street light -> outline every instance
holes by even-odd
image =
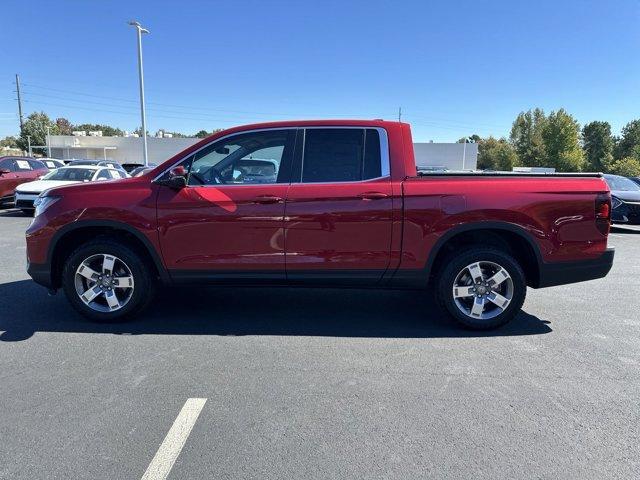
[[[47,153],[48,158],[51,158],[51,154],[50,137],[50,126],[47,126],[47,135],[46,139]]]
[[[146,124],[145,104],[144,93],[144,76],[143,71],[142,48],[142,42],[141,38],[143,33],[150,33],[149,31],[141,26],[139,22],[135,21],[130,21],[128,24],[135,27],[137,31],[138,62],[140,97],[141,116],[142,126],[143,149],[144,165],[148,167],[148,151],[147,147]]]

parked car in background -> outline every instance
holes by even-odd
[[[23,183],[32,181],[49,172],[48,168],[42,162],[30,157],[16,157],[6,156],[0,158],[0,205],[6,205],[14,202],[14,196],[16,187]]]
[[[632,181],[639,185],[640,185],[640,177],[629,177]]]
[[[156,168],[158,166],[155,164],[149,164],[149,166],[140,166],[130,171],[129,174],[133,177],[137,177],[141,176],[150,171]]]
[[[640,185],[626,177],[609,174],[605,174],[604,177],[611,191],[612,199],[612,223],[635,224],[640,224]]]
[[[52,170],[65,166],[65,164],[62,160],[50,158],[38,158],[38,160],[45,164],[46,167],[50,170]]]
[[[43,192],[50,188],[84,182],[112,180],[127,178],[128,174],[120,170],[101,166],[80,165],[76,166],[67,166],[59,168],[48,173],[38,180],[22,184],[17,187],[15,193],[15,205],[26,213],[31,213],[34,209],[34,203],[37,197]]]
[[[135,169],[142,167],[144,167],[144,164],[135,162],[133,163],[129,162],[127,163],[123,163],[122,166],[128,173],[130,173]]]
[[[504,324],[519,314],[529,286],[539,288],[605,277],[613,263],[614,251],[607,246],[612,198],[601,174],[419,173],[416,168],[409,124],[399,122],[330,120],[256,124],[220,131],[179,153],[147,175],[105,184],[97,182],[49,189],[37,198],[35,219],[26,231],[28,274],[52,293],[62,287],[71,305],[87,317],[101,321],[113,321],[137,313],[152,302],[156,283],[183,284],[348,286],[415,289],[421,297],[433,294],[444,311],[467,328],[490,329]]]
[[[99,166],[118,169],[126,173],[126,171],[121,164],[115,161],[104,160],[80,159],[71,161],[66,165],[71,166]]]

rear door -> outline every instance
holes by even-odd
[[[285,212],[285,237],[287,278],[292,283],[312,282],[325,283],[373,284],[379,281],[390,263],[392,232],[392,190],[389,172],[389,155],[386,131],[380,128],[315,127],[299,129],[291,184],[287,197]]]

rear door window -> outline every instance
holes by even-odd
[[[16,159],[15,162],[16,170],[19,171],[31,171],[32,169],[31,165],[28,160],[24,159]]]
[[[301,182],[306,183],[331,182],[349,182],[360,181],[380,177],[382,173],[380,147],[380,137],[378,131],[374,129],[346,128],[309,128],[305,130],[303,152]]]

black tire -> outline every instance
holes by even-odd
[[[72,252],[65,262],[62,274],[62,286],[68,300],[77,311],[90,320],[100,322],[113,322],[122,321],[132,317],[144,310],[154,298],[156,289],[156,281],[153,270],[138,251],[123,242],[107,237],[99,237],[82,245]],[[133,292],[127,303],[118,310],[106,312],[97,311],[88,306],[80,299],[75,286],[75,275],[78,268],[85,259],[97,254],[105,254],[112,255],[124,261],[131,272],[134,282]]]
[[[499,327],[509,322],[520,312],[526,296],[526,281],[524,273],[520,265],[514,257],[499,249],[488,247],[471,247],[448,256],[436,278],[436,300],[443,311],[448,314],[460,324],[467,328],[477,330],[487,330]],[[491,262],[500,266],[506,270],[510,276],[513,286],[513,293],[511,301],[505,309],[492,318],[486,319],[474,318],[462,312],[456,303],[453,292],[454,283],[460,272],[467,266],[476,262]],[[489,304],[491,308],[495,308],[494,304]]]

